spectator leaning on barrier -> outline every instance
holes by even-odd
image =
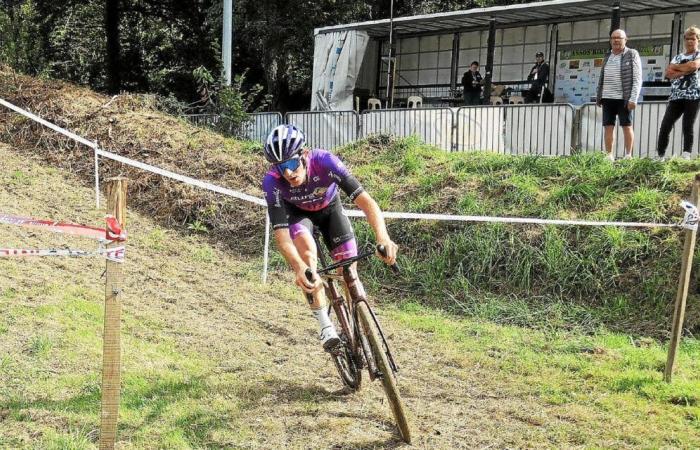
[[[640,94],[642,82],[642,72],[640,56],[636,50],[626,47],[627,37],[623,30],[619,29],[612,32],[610,37],[611,51],[605,56],[597,89],[596,104],[603,107],[603,118],[605,149],[608,159],[614,161],[615,157],[613,151],[613,135],[615,124],[617,118],[623,131],[624,138],[625,158],[631,158],[634,139],[634,134],[632,126],[633,114]]]
[[[550,71],[549,66],[544,60],[544,52],[537,52],[535,56],[536,63],[532,68],[527,78],[527,80],[532,82],[530,89],[526,96],[526,103],[537,103],[541,101],[541,98],[547,85]]]
[[[700,103],[700,85],[698,74],[700,67],[698,44],[700,37],[700,29],[694,25],[684,31],[684,39],[686,52],[676,55],[672,60],[666,71],[666,77],[672,80],[671,93],[669,97],[669,103],[662,121],[659,132],[657,150],[659,157],[663,159],[669,142],[670,133],[676,121],[683,115],[682,127],[683,131],[683,157],[689,160],[694,139],[694,125]]]
[[[482,77],[478,70],[480,65],[477,61],[473,61],[470,66],[470,70],[465,72],[462,78],[464,101],[465,105],[479,105],[483,81]]]

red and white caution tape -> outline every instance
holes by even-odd
[[[106,229],[64,222],[59,222],[51,220],[35,219],[0,213],[0,224],[13,225],[44,230],[59,233],[95,239],[101,242],[122,241],[126,240],[126,233],[121,227],[117,220],[111,215],[106,217],[107,225]]]
[[[125,246],[110,248],[100,248],[94,251],[89,251],[70,249],[27,249],[5,248],[0,248],[0,257],[32,257],[57,256],[80,257],[101,257],[114,262],[123,263],[125,255]]]

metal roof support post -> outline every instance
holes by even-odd
[[[613,6],[611,14],[611,20],[610,35],[614,31],[618,29],[620,29],[620,4],[621,3],[617,2],[613,4]]]
[[[389,108],[393,107],[394,87],[393,85],[394,81],[394,66],[395,50],[393,40],[393,0],[391,0],[390,5],[389,37],[389,48],[387,70],[387,103],[386,107]]]
[[[558,61],[558,49],[559,37],[558,24],[552,24],[550,31],[550,41],[549,43],[550,47],[548,55],[548,63],[550,67],[550,73],[548,81],[548,86],[551,92],[554,93],[556,86],[556,76]]]
[[[222,56],[225,85],[230,86],[232,81],[232,44],[233,22],[233,0],[225,0],[223,6]]]
[[[671,49],[668,63],[670,64],[671,60],[675,55],[684,51],[683,34],[683,19],[684,13],[675,13],[672,25],[671,45]]]
[[[491,89],[492,81],[493,67],[495,47],[496,19],[492,17],[489,21],[489,31],[487,49],[487,59],[484,83],[484,104],[490,104]]]
[[[450,89],[455,92],[459,77],[458,69],[459,63],[460,34],[461,33],[454,33],[453,36],[452,50],[451,67]]]

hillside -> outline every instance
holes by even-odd
[[[385,268],[373,262],[366,278],[375,288],[384,283],[385,300],[416,302],[456,314],[502,323],[542,328],[578,329],[591,334],[602,328],[665,340],[680,267],[681,232],[665,229],[636,229],[420,222],[390,220],[390,231],[402,248],[401,263],[406,269],[400,279],[387,280]],[[579,154],[569,158],[513,157],[483,152],[447,153],[428,146],[413,138],[399,139],[378,135],[337,150],[384,209],[392,211],[675,223],[683,217],[678,201],[689,196],[692,177],[700,168],[699,161],[672,161],[664,164],[649,160],[620,161],[612,166],[599,154]],[[67,83],[30,78],[0,68],[0,96],[84,136],[117,153],[260,197],[259,181],[266,168],[258,144],[235,141],[157,111],[152,97],[121,95],[112,99]],[[117,164],[102,161],[101,177],[123,174],[132,178],[132,207],[154,219],[161,226],[179,230],[206,229],[210,241],[246,258],[260,254],[264,221],[260,209]],[[68,170],[89,186],[93,179],[93,158],[84,148],[18,116],[3,112],[0,116],[0,138],[21,154],[39,156],[48,164]],[[700,331],[700,300],[697,281],[693,279],[686,322],[689,333]],[[361,243],[372,239],[362,221],[355,222]],[[273,254],[273,263],[280,268],[280,256]]]
[[[400,446],[378,385],[370,385],[354,396],[343,393],[331,362],[320,350],[307,308],[285,272],[274,273],[269,285],[260,285],[260,258],[239,258],[208,238],[168,228],[132,209],[128,212],[129,234],[123,314],[123,378],[118,448],[239,448],[243,449],[294,448],[394,448]],[[570,446],[626,448],[700,446],[700,343],[689,338],[684,344],[674,385],[668,387],[661,380],[665,349],[652,340],[600,332],[594,336],[553,330],[543,331],[447,317],[411,302],[397,307],[386,305],[379,310],[402,369],[399,381],[414,424],[415,448],[446,449],[483,447]],[[0,259],[0,448],[95,449],[99,422],[103,280],[99,279],[105,264],[95,259]],[[44,161],[0,144],[0,212],[99,224],[103,213],[93,209],[93,191],[71,173],[46,166]],[[59,236],[0,225],[0,242],[5,246],[43,247],[64,245],[67,240]],[[72,248],[89,248],[90,242],[70,240]]]

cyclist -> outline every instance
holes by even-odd
[[[293,125],[280,125],[271,131],[264,146],[265,158],[273,165],[265,175],[262,183],[277,247],[296,274],[296,283],[304,292],[313,295],[309,301],[312,312],[319,323],[321,344],[328,352],[340,342],[334,326],[329,318],[320,278],[309,282],[305,275],[306,268],[311,268],[315,273],[317,262],[317,249],[312,235],[314,225],[320,229],[325,244],[336,262],[357,255],[357,246],[353,230],[348,218],[344,214],[337,188],[343,190],[364,213],[375,234],[376,242],[386,248],[387,256],[378,255],[389,265],[394,264],[398,247],[390,238],[379,207],[342,162],[336,156],[325,150],[305,147],[305,134]]]

